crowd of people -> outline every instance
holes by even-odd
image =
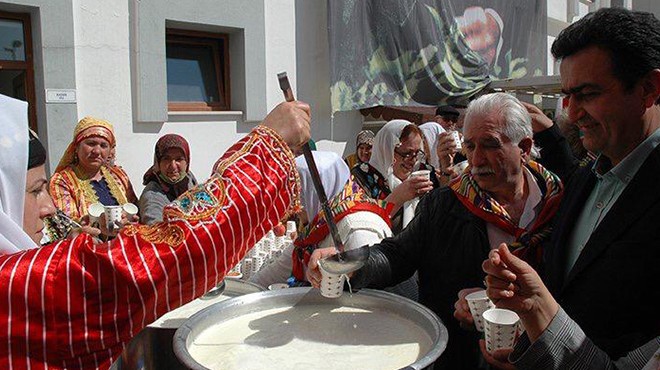
[[[569,106],[556,124],[535,107],[505,93],[485,94],[472,100],[463,114],[451,106],[438,107],[435,121],[419,125],[403,120],[391,120],[376,133],[366,130],[356,135],[356,152],[344,159],[331,152],[312,152],[345,248],[372,247],[365,266],[351,274],[352,287],[384,289],[417,301],[434,311],[448,328],[449,342],[435,369],[472,369],[489,367],[505,369],[659,369],[660,324],[653,304],[660,298],[654,269],[660,261],[656,221],[660,216],[660,195],[652,191],[660,166],[660,21],[650,14],[614,8],[591,13],[562,31],[552,46],[553,57],[561,61],[561,84]],[[252,279],[265,286],[293,277],[299,283],[320,286],[319,260],[336,253],[305,158],[293,156],[310,138],[310,106],[301,102],[280,103],[257,127],[218,158],[209,180],[199,183],[190,170],[190,145],[182,135],[166,134],[155,144],[153,165],[143,175],[144,190],[138,200],[128,176],[113,160],[116,143],[112,123],[87,116],[76,125],[72,140],[50,179],[45,175],[46,151],[34,133],[28,132],[26,104],[0,95],[0,144],[0,279],[0,319],[5,346],[0,347],[0,368],[107,368],[133,336],[161,315],[192,300],[216,285],[262,236],[278,224],[294,218],[299,224],[294,245]],[[525,329],[512,349],[488,352],[475,327],[465,296],[483,288],[496,306],[517,312]],[[138,205],[139,215],[127,215],[116,224],[94,223],[88,210],[95,202],[107,206]]]

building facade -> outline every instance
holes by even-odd
[[[355,136],[362,126],[363,118],[358,112],[339,112],[331,115],[326,0],[0,0],[0,93],[21,98],[30,102],[30,122],[47,145],[50,170],[54,169],[70,140],[77,121],[86,115],[106,119],[114,124],[117,140],[116,162],[126,170],[139,194],[142,174],[152,164],[154,143],[164,133],[180,133],[191,143],[191,169],[200,180],[207,177],[215,160],[234,142],[260,122],[270,110],[283,100],[276,76],[281,71],[287,72],[297,98],[311,104],[314,136],[320,148],[344,154],[353,150]],[[654,0],[604,0],[548,0],[548,43],[574,18],[600,6],[620,5],[660,13],[660,4]],[[549,72],[556,71],[549,60]]]

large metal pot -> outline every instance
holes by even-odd
[[[190,348],[197,337],[206,329],[216,324],[225,322],[246,315],[279,308],[297,310],[321,306],[323,312],[334,312],[334,308],[349,307],[364,310],[367,314],[374,311],[385,312],[399,318],[406,325],[411,325],[427,334],[431,341],[429,349],[424,353],[420,354],[417,361],[404,368],[407,369],[432,369],[434,361],[440,356],[446,347],[448,336],[446,328],[438,317],[426,307],[405,298],[387,292],[365,289],[351,295],[347,293],[336,299],[323,298],[317,289],[305,288],[291,288],[275,291],[269,291],[250,294],[213,305],[193,316],[176,331],[173,345],[175,354],[184,365],[192,369],[207,369],[191,355]],[[255,336],[262,334],[273,338],[276,343],[269,343],[266,347],[275,348],[288,339],[278,339],[286,336],[297,338],[305,335],[302,329],[277,335],[280,332],[270,333],[256,331]],[[258,319],[260,325],[268,329],[277,328],[281,319],[275,314]],[[374,326],[364,325],[356,335],[369,335]],[[312,339],[317,343],[326,343],[320,336]],[[310,321],[300,320],[300,326],[308,325]],[[309,317],[331,317],[320,314],[314,314]],[[246,325],[252,329],[254,321]],[[218,352],[217,357],[223,356],[222,350]],[[272,370],[277,368],[271,365]]]
[[[172,346],[174,335],[178,327],[184,323],[189,317],[211,305],[236,297],[266,290],[259,285],[241,280],[225,279],[223,289],[215,290],[208,294],[170,312],[166,314],[158,320],[145,328],[131,340],[119,359],[112,365],[110,369],[138,369],[151,370],[166,369],[170,370],[187,369],[177,358],[174,354]]]

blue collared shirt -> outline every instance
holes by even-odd
[[[648,137],[613,168],[608,158],[601,155],[596,159],[592,169],[597,178],[596,184],[585,203],[572,234],[568,241],[568,256],[565,275],[567,277],[591,235],[633,178],[643,163],[660,142],[660,128]]]

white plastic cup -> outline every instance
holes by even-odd
[[[104,210],[106,221],[106,225],[108,230],[112,230],[117,227],[116,222],[121,222],[121,219],[123,210],[122,206],[104,206]]]
[[[98,222],[100,216],[105,212],[105,208],[102,204],[97,202],[89,205],[88,209],[89,219],[90,225],[93,225]]]
[[[124,212],[128,215],[130,216],[137,215],[138,213],[138,208],[135,204],[131,203],[125,203],[122,207]]]
[[[457,150],[462,150],[462,144],[460,136],[458,131],[453,130],[451,131],[450,132],[450,136],[451,135],[453,139]]]
[[[430,170],[423,169],[425,170],[419,170],[412,172],[410,176],[413,177],[419,176],[422,177],[429,178],[430,176]]]
[[[292,239],[292,234],[296,233],[297,231],[297,226],[295,221],[287,221],[286,226],[286,236],[287,236]]]
[[[326,271],[319,264],[319,269],[322,275],[321,285],[320,287],[321,295],[327,298],[336,298],[340,297],[343,293],[343,288],[346,277],[346,275],[333,274]]]
[[[479,332],[483,332],[484,328],[483,313],[488,310],[495,307],[488,297],[485,290],[481,290],[468,294],[465,298],[469,306],[476,328]]]
[[[512,348],[516,339],[519,326],[519,317],[515,312],[504,309],[495,308],[487,310],[483,313],[485,332],[486,349],[490,353],[497,350]]]

